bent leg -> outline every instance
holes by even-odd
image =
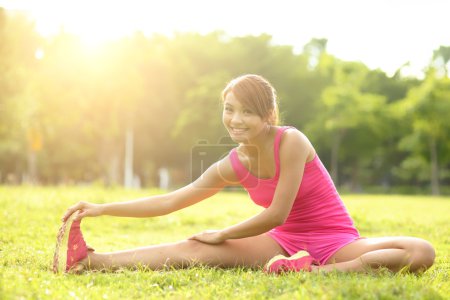
[[[160,269],[168,266],[180,268],[189,266],[193,263],[199,263],[210,266],[229,267],[239,266],[256,267],[262,266],[272,257],[279,254],[287,254],[276,241],[267,234],[240,239],[232,240],[228,240],[221,244],[217,245],[212,245],[203,243],[193,240],[185,240],[180,242],[146,247],[122,251],[107,253],[100,253],[90,252],[88,258],[81,263],[87,266],[91,269],[114,269],[122,267],[134,268],[140,265],[152,269]]]
[[[433,264],[435,256],[435,251],[431,244],[423,239],[411,237],[386,237],[384,238],[370,238],[357,240],[341,248],[328,260],[326,264],[317,268],[325,271],[334,270],[363,272],[381,267],[385,267],[395,272],[407,267],[411,272],[419,272],[424,271],[429,268]]]

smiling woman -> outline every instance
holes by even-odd
[[[207,266],[222,267],[249,267],[263,269],[269,273],[280,273],[294,271],[318,272],[338,270],[344,272],[365,272],[386,268],[395,272],[405,269],[415,272],[423,272],[432,266],[435,256],[434,248],[430,243],[420,238],[406,237],[365,238],[360,236],[329,174],[309,140],[302,132],[292,126],[277,126],[276,95],[274,88],[263,76],[252,74],[245,74],[230,81],[223,91],[224,103],[223,122],[232,139],[239,144],[205,171],[194,182],[171,192],[134,200],[101,204],[81,202],[69,207],[62,218],[63,222],[72,222],[65,247],[67,259],[65,267],[60,265],[57,253],[55,257],[54,269],[78,273],[87,270],[114,270],[118,268],[135,268],[141,265],[153,270],[191,267],[199,263]],[[109,253],[99,253],[87,246],[81,231],[80,222],[83,217],[111,216],[144,218],[163,216],[185,208],[212,197],[225,187],[241,185],[248,193],[252,201],[264,209],[250,218],[220,230],[206,230],[174,243],[154,245]],[[58,238],[61,242],[65,224]]]

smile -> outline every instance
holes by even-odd
[[[232,133],[239,134],[243,133],[249,130],[245,128],[236,128],[230,127]]]

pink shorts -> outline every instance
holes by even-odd
[[[293,233],[271,230],[269,234],[290,256],[302,250],[306,251],[314,258],[319,261],[321,265],[326,263],[331,256],[344,246],[356,240],[361,238],[357,232],[353,233],[354,232],[310,233]]]

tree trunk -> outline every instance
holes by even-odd
[[[354,160],[354,165],[352,166],[351,183],[351,191],[354,193],[360,193],[362,192],[362,188],[359,180],[360,176],[360,169]]]
[[[30,152],[29,150],[27,162],[28,164],[28,170],[26,178],[26,183],[31,184],[36,184],[38,183],[37,174],[37,155],[36,151],[32,150]]]
[[[339,151],[341,140],[341,132],[338,131],[333,134],[332,140],[331,151],[331,176],[335,185],[338,186],[338,159]]]
[[[435,137],[431,136],[429,145],[430,149],[430,154],[431,174],[431,185],[432,195],[440,195],[439,176],[438,159],[437,154],[437,150],[436,141]]]

